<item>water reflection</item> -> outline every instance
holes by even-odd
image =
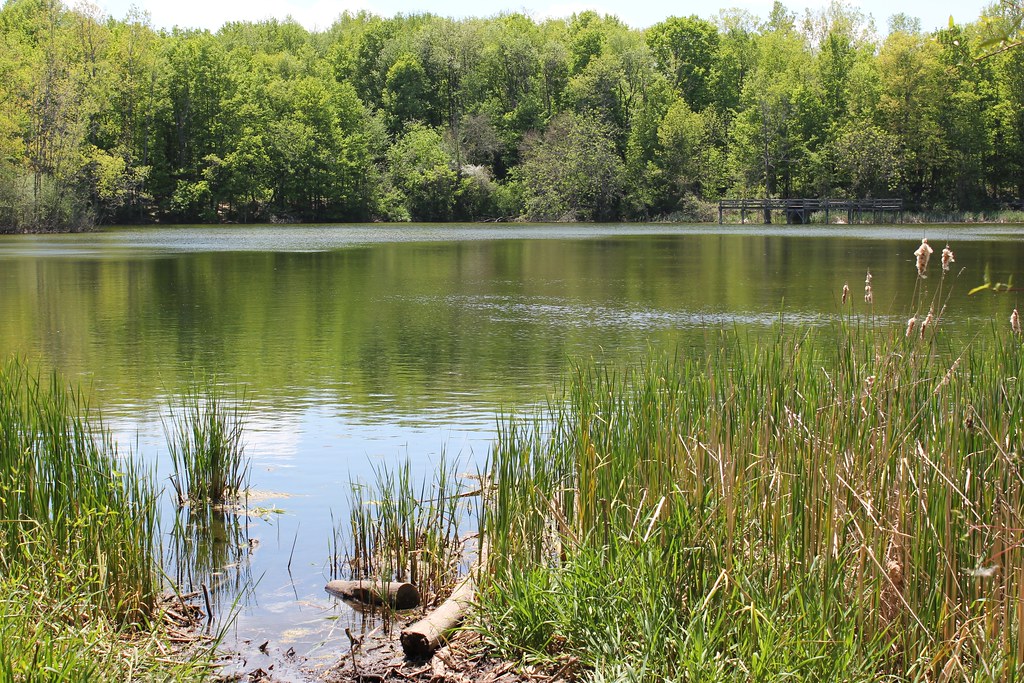
[[[248,515],[244,511],[209,505],[190,505],[178,509],[174,516],[172,529],[168,537],[166,569],[178,590],[187,593],[200,593],[210,601],[206,608],[213,610],[208,618],[229,617],[230,608],[240,600],[253,584],[250,568],[250,558],[258,547],[258,541],[249,535]]]

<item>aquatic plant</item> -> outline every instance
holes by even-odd
[[[930,294],[919,285],[915,305],[931,309],[925,337],[869,315],[843,314],[828,328],[808,331],[779,324],[770,340],[735,331],[709,331],[704,355],[656,356],[623,368],[578,364],[563,394],[538,418],[504,420],[490,458],[491,494],[481,522],[489,553],[476,627],[498,653],[560,668],[590,669],[593,680],[1013,680],[1024,676],[1024,548],[1021,543],[1024,479],[1020,474],[1020,447],[1024,421],[1024,352],[1018,338],[995,326],[956,349],[941,335],[942,285]]]
[[[79,391],[68,386],[56,373],[44,380],[22,360],[13,359],[0,366],[0,535],[3,539],[0,568],[6,574],[27,567],[52,581],[80,583],[89,587],[90,611],[133,621],[151,614],[160,586],[155,574],[158,552],[154,474],[131,455],[119,453],[111,437]]]
[[[180,397],[180,403],[170,405],[170,416],[163,424],[174,471],[170,480],[180,504],[221,504],[236,501],[248,483],[249,464],[244,451],[244,433],[245,423],[251,406],[243,390],[229,400],[224,388],[210,378],[193,382]]]
[[[17,357],[0,365],[0,638],[0,681],[55,680],[206,680],[213,649],[200,646],[184,655],[174,655],[172,639],[161,620],[155,475],[131,454],[119,452],[97,413],[92,412],[82,393],[55,373],[46,377]]]
[[[408,459],[394,469],[382,467],[375,470],[373,482],[352,482],[347,529],[336,528],[331,577],[358,579],[370,578],[411,582],[419,588],[421,595],[437,597],[450,590],[459,575],[462,562],[462,544],[458,533],[465,513],[461,503],[467,492],[465,482],[456,475],[457,465],[442,453],[433,478],[425,478],[417,485]]]

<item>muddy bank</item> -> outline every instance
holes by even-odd
[[[562,671],[543,672],[530,667],[520,667],[514,663],[490,657],[478,635],[470,631],[462,631],[455,634],[445,646],[439,649],[428,659],[409,659],[403,651],[395,629],[394,637],[379,639],[361,644],[329,670],[322,673],[318,680],[330,683],[352,682],[363,683],[381,683],[385,681],[429,681],[433,683],[464,683],[468,682],[509,683],[532,681],[556,681],[571,680],[571,666]]]

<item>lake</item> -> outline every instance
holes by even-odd
[[[219,597],[230,604],[237,581],[251,579],[226,645],[240,648],[250,669],[264,661],[257,647],[266,641],[286,681],[282,654],[293,647],[299,659],[325,663],[348,649],[343,627],[365,625],[357,613],[325,595],[333,521],[345,520],[349,482],[372,477],[373,468],[410,459],[415,471],[428,478],[442,451],[472,471],[484,464],[499,413],[528,412],[558,387],[573,361],[621,364],[653,351],[700,354],[721,326],[764,333],[777,323],[822,326],[839,314],[842,285],[849,282],[855,313],[866,314],[862,285],[868,268],[874,276],[874,316],[881,324],[904,325],[923,288],[928,302],[940,286],[953,345],[967,343],[978,326],[1006,324],[1017,294],[966,294],[990,273],[994,282],[1023,275],[1024,235],[1021,226],[933,226],[369,225],[111,228],[85,235],[0,236],[0,355],[18,354],[83,384],[121,443],[154,464],[164,485],[168,469],[162,422],[169,405],[195,377],[214,375],[224,384],[245,386],[253,402],[246,449],[252,460],[252,500],[264,516],[237,520],[225,531],[236,549],[209,559],[233,563]],[[936,250],[928,279],[917,282],[913,255],[924,235]],[[937,259],[947,240],[957,255],[950,277],[941,279]],[[163,531],[171,546],[173,510],[168,500]]]

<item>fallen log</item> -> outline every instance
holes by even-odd
[[[419,606],[420,596],[417,588],[413,584],[402,582],[356,581],[335,580],[328,583],[325,588],[327,592],[337,596],[369,604],[386,604],[395,609],[403,610]]]
[[[461,622],[473,604],[476,589],[474,577],[487,566],[487,545],[481,541],[476,561],[470,569],[467,575],[455,588],[450,597],[431,613],[402,631],[400,637],[402,647],[406,657],[413,659],[427,659],[438,649],[448,636]]]
[[[475,592],[475,583],[471,573],[456,588],[452,595],[430,614],[403,630],[400,636],[402,647],[406,657],[413,659],[425,659],[431,656],[440,646],[450,632],[459,625],[472,604]]]

